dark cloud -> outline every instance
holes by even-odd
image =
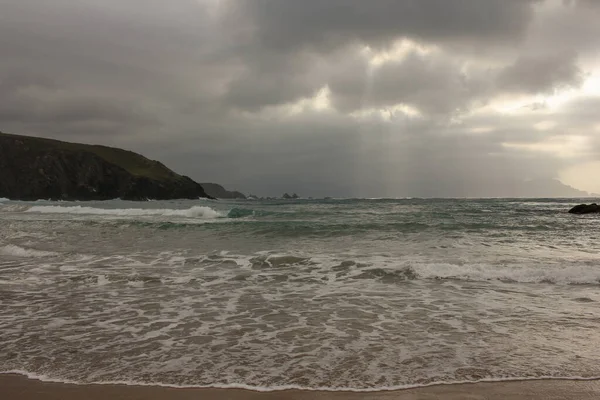
[[[310,77],[310,55],[298,55],[288,57],[266,56],[245,67],[241,73],[229,82],[223,101],[226,107],[231,107],[248,110],[257,110],[263,107],[277,105],[290,102],[300,98],[312,96],[323,82],[319,77]]]
[[[265,47],[278,51],[296,51],[303,48],[325,51],[355,41],[382,47],[401,36],[433,42],[493,43],[518,40],[523,35],[532,16],[531,0],[491,0],[483,2],[476,0],[404,0],[382,0],[375,3],[358,0],[337,0],[321,1],[317,0],[297,1],[262,0],[248,0],[234,3],[244,10],[236,15],[250,15],[255,21],[256,39]]]
[[[438,54],[431,55],[421,54],[416,51],[410,51],[402,60],[389,62],[374,68],[364,59],[336,72],[328,83],[333,95],[334,106],[341,110],[355,111],[364,108],[385,108],[400,104],[412,106],[427,114],[438,114],[451,113],[465,108],[489,90],[489,83],[493,77],[485,72],[469,75],[464,70],[464,65]]]
[[[544,93],[551,92],[566,87],[572,87],[579,86],[583,80],[583,73],[577,64],[577,60],[574,54],[570,53],[561,53],[542,56],[531,56],[525,55],[516,60],[515,63],[503,69],[498,76],[498,84],[501,89],[513,92],[530,93]]]
[[[159,122],[148,112],[143,109],[143,105],[133,99],[81,91],[76,88],[62,86],[44,76],[29,75],[22,73],[0,74],[0,126],[5,130],[28,133],[30,129],[43,132],[44,136],[55,133],[77,137],[93,134],[114,135],[127,135],[133,130],[155,125]]]
[[[323,62],[335,63],[340,56],[347,60],[344,51],[356,51],[358,45],[381,49],[388,48],[399,39],[407,38],[437,45],[445,44],[471,52],[486,52],[495,46],[509,47],[523,39],[533,14],[532,6],[536,1],[493,0],[484,2],[473,0],[446,1],[442,0],[386,0],[371,3],[360,0],[300,1],[259,0],[253,1],[230,2],[231,9],[227,16],[234,32],[240,32],[237,53],[245,62],[246,68],[229,86],[227,100],[236,107],[255,109],[278,102],[286,103],[311,94],[326,84],[341,86],[334,79],[340,71],[331,71],[327,77],[314,70]],[[414,86],[419,79],[429,82],[440,62],[414,56],[405,66],[408,70],[395,80],[399,86]],[[453,86],[452,91],[469,91],[468,84],[456,80],[468,80],[456,71],[447,85]],[[394,75],[399,65],[385,67],[379,83],[387,84],[387,76]],[[366,78],[364,74],[352,78],[359,80],[348,84],[358,88]],[[343,107],[352,107],[352,98],[338,99]],[[426,108],[449,110],[453,108],[443,103]],[[444,64],[439,73],[453,75]],[[390,93],[381,97],[398,97],[404,95]],[[437,96],[423,94],[427,98],[438,100]],[[363,65],[354,65],[349,68],[365,69]],[[435,77],[439,83],[445,76]],[[413,81],[410,72],[417,72]],[[327,81],[333,75],[334,82]]]
[[[477,192],[510,186],[511,179],[554,177],[562,167],[598,156],[597,99],[573,99],[555,110],[538,97],[527,100],[538,105],[508,115],[494,110],[495,101],[512,102],[531,95],[558,93],[566,88],[577,90],[596,67],[598,51],[598,9],[592,1],[464,0],[385,0],[374,2],[358,0],[301,1],[283,0],[180,0],[169,2],[154,0],[53,0],[0,0],[0,130],[5,131],[120,146],[145,153],[200,181],[212,180],[249,192],[272,195],[294,190],[305,195],[354,196],[473,195]],[[581,137],[590,149],[558,154],[559,143],[568,144],[571,136]],[[315,107],[310,99],[318,93],[325,94],[330,107]],[[419,115],[406,115],[393,107],[400,104],[419,110]],[[389,56],[374,63],[373,56],[387,50]],[[408,43],[401,54],[395,54],[399,42]]]
[[[525,42],[522,49],[524,53],[540,54],[540,52],[565,53],[570,54],[577,53],[580,59],[596,58],[598,54],[598,38],[600,34],[600,26],[597,22],[600,17],[600,2],[593,0],[578,0],[570,1],[566,0],[563,4],[556,2],[548,2],[548,7],[540,8],[535,21],[531,26]]]

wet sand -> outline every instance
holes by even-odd
[[[258,392],[234,389],[182,389],[146,386],[104,385],[78,385],[42,382],[17,375],[0,375],[0,392],[4,400],[103,400],[107,399],[120,400],[190,400],[194,399],[237,400],[337,400],[345,399],[356,400],[438,400],[442,399],[457,400],[542,400],[576,400],[600,398],[600,381],[543,380],[539,381],[524,381],[431,386],[431,387],[391,391],[362,393],[344,392],[328,392],[291,390],[271,392]]]

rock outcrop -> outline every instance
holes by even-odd
[[[242,193],[238,191],[228,191],[222,186],[218,184],[212,183],[200,183],[200,184],[208,195],[218,199],[246,199],[246,196]]]
[[[575,206],[569,210],[569,213],[576,214],[600,213],[600,207],[595,203],[593,203],[588,205],[586,204],[582,204]]]
[[[159,162],[150,160],[134,152],[103,146],[72,143],[48,139],[0,133],[0,196],[16,200],[33,200],[42,199],[65,200],[104,200],[118,198],[126,200],[169,199],[195,199],[208,196],[200,184],[185,176],[178,175]]]

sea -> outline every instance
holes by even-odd
[[[600,377],[600,216],[573,216],[566,211],[583,199],[370,199],[195,201],[18,202],[2,199],[0,203],[0,373],[18,373],[45,380],[80,383],[118,383],[194,387],[235,387],[266,391],[291,388],[331,390],[375,391],[445,383],[550,378],[590,379]]]

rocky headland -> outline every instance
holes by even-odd
[[[149,200],[212,198],[205,191],[202,186],[188,177],[177,174],[159,162],[151,160],[139,154],[121,149],[96,145],[88,145],[41,138],[0,133],[0,196],[15,200],[34,200],[41,199],[64,200],[105,200],[119,198],[126,200]]]
[[[200,183],[200,184],[208,195],[218,199],[246,199],[247,197],[242,193],[238,191],[231,191],[227,190],[222,186],[218,184],[214,183]]]

